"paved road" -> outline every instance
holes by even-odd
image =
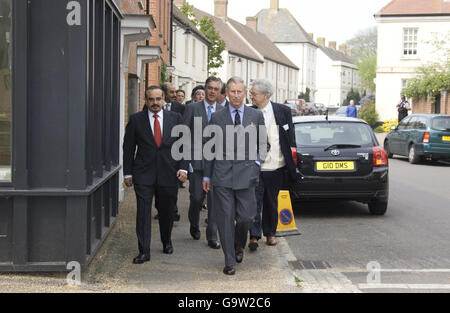
[[[331,202],[299,203],[294,210],[297,225],[302,233],[300,236],[288,238],[289,245],[298,261],[294,266],[300,268],[310,265],[307,261],[321,261],[314,263],[317,268],[326,267],[321,270],[297,271],[308,286],[308,279],[314,279],[316,291],[320,291],[317,285],[327,288],[326,283],[351,283],[362,292],[450,292],[450,165],[442,163],[427,163],[419,165],[410,165],[405,158],[397,157],[390,161],[390,197],[388,211],[385,216],[379,217],[370,216],[366,205],[354,202]],[[380,280],[381,285],[367,285],[367,263],[377,261],[381,265]],[[369,275],[369,282],[376,282],[377,275]]]

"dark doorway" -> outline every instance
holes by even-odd
[[[441,112],[441,96],[440,93],[437,97],[436,95],[434,106],[434,113],[436,114],[440,114]]]

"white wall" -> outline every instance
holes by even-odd
[[[415,77],[417,68],[418,67],[429,62],[435,62],[441,60],[444,56],[442,51],[438,51],[428,42],[433,39],[433,34],[447,34],[450,30],[450,17],[423,17],[419,18],[386,18],[378,19],[378,50],[377,71],[376,86],[377,84],[376,97],[376,102],[377,110],[381,120],[397,119],[397,112],[395,106],[400,100],[402,85],[402,81]],[[418,54],[415,56],[403,56],[403,28],[418,28],[417,50]]]
[[[342,105],[348,94],[352,88],[356,91],[356,90],[361,92],[361,81],[358,74],[358,70],[355,65],[331,60],[322,50],[318,49],[317,52],[317,90],[314,102],[323,104],[328,107],[336,107]]]
[[[193,33],[190,35],[184,35],[184,29],[177,26],[174,29],[173,39],[172,64],[175,68],[173,75],[173,84],[178,88],[183,89],[186,93],[186,101],[190,100],[191,90],[200,82],[205,82],[208,76],[207,70],[208,54],[208,46],[200,38],[200,37]],[[186,39],[188,48],[186,51]],[[194,46],[195,48],[195,54],[194,51]],[[185,79],[187,77],[190,79]]]
[[[317,65],[317,47],[314,46],[308,43],[276,43],[277,47],[300,69],[297,81],[298,81],[297,88],[298,92],[305,92],[307,88],[311,89],[311,95],[313,96],[317,86],[316,84],[317,80],[316,63]]]

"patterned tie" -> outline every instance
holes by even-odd
[[[208,108],[207,116],[208,120],[208,122],[210,121],[212,113],[213,107],[212,105],[209,105]]]
[[[166,103],[166,108],[165,108],[168,112],[170,108],[169,106],[169,103]]]
[[[236,126],[241,125],[241,120],[240,115],[238,110],[235,110],[235,121],[234,125]]]
[[[154,138],[157,145],[159,147],[161,146],[162,140],[161,129],[159,120],[158,119],[159,117],[156,113],[154,116],[155,121],[154,122]]]

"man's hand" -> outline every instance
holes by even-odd
[[[126,186],[127,187],[132,187],[133,185],[133,183],[132,178],[126,178],[125,180],[124,178],[124,183]]]
[[[210,190],[211,182],[209,181],[204,180],[202,183],[203,185],[203,189],[207,194]]]
[[[177,177],[182,183],[186,182],[187,178],[187,174],[184,171],[180,170],[177,173]]]

